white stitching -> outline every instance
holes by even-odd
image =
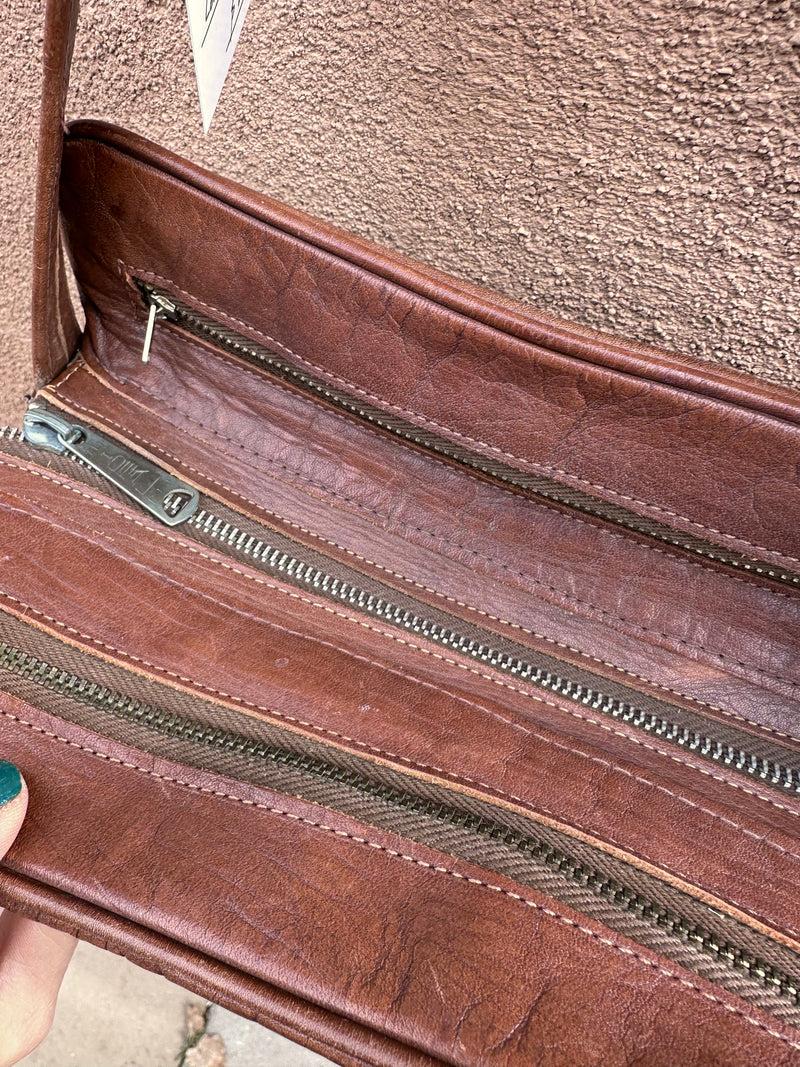
[[[521,572],[516,572],[498,561],[485,558],[486,562],[493,563],[513,576],[518,576],[531,584],[562,597],[567,601],[590,609],[600,615],[630,627],[637,632],[661,638],[691,650],[703,652],[723,663],[741,667],[765,679],[785,685],[795,690],[800,689],[800,683],[773,674],[747,661],[738,660],[718,651],[699,645],[693,645],[689,640],[648,627],[603,608],[598,607],[571,594],[533,578]],[[126,437],[140,441],[147,449],[172,460],[181,467],[199,476],[203,481],[214,485],[266,514],[272,514],[253,501],[191,466],[188,462],[97,411],[60,392],[60,386],[49,387],[54,394],[71,408],[96,417],[106,425],[114,426]],[[86,366],[87,373],[101,383],[105,384],[90,367]],[[146,410],[150,410],[129,397],[125,398]],[[368,512],[372,511],[365,505],[356,505]],[[484,559],[478,552],[474,551],[474,557]]]
[[[178,406],[169,403],[162,397],[146,389],[137,381],[117,375],[107,364],[101,362],[102,369],[109,378],[119,386],[132,389],[157,403],[162,408],[201,428],[221,441],[231,445],[253,459],[262,460],[272,468],[276,467],[299,480],[303,484],[325,490],[336,499],[384,520],[388,517],[377,509],[368,507],[306,476],[299,470],[262,454],[200,421]],[[648,551],[703,572],[719,573],[713,563],[700,559],[695,556],[679,557],[675,552],[648,541],[645,546]],[[214,348],[216,357],[230,367],[264,385],[265,379],[243,363],[227,356],[224,352]],[[303,399],[325,413],[346,423],[352,423],[348,416],[310,394]],[[204,355],[208,349],[204,344],[213,349],[213,342],[184,336],[184,344]],[[778,589],[759,587],[769,594],[797,603],[796,594]],[[126,392],[125,399],[145,410],[155,418],[164,419],[160,414]],[[563,511],[545,498],[537,498],[536,506],[563,516]],[[459,549],[469,549],[421,527],[411,527]],[[269,381],[270,386],[296,399],[297,393],[280,381]],[[579,513],[570,516],[573,523],[596,530],[597,526]],[[725,577],[752,589],[753,582],[737,573],[726,573]],[[461,476],[483,487],[485,482],[466,467],[459,472]],[[106,388],[107,383],[90,364],[86,362],[85,371]],[[439,456],[434,454],[428,457],[429,461],[451,471],[453,466]],[[615,540],[625,542],[630,540],[613,528],[603,531]],[[361,429],[377,438],[383,438],[382,433],[368,423]],[[395,444],[400,448],[413,453],[414,448],[400,437]],[[507,569],[506,565],[485,555],[486,561]],[[183,433],[188,432],[182,427],[173,423],[173,427]],[[232,455],[223,446],[219,451],[226,456]],[[268,476],[270,470],[260,467]],[[520,577],[529,577],[517,571]]]
[[[37,471],[28,471],[37,476],[55,483],[117,514],[127,521],[178,545],[211,562],[291,598],[327,612],[414,650],[441,660],[516,692],[536,702],[570,714],[615,733],[612,728],[585,717],[557,703],[512,686],[508,683],[420,646],[408,642],[394,634],[376,628],[357,617],[353,617],[332,608],[327,603],[318,603],[295,592],[243,571],[224,560],[220,560],[199,550],[192,544],[176,538],[152,524],[146,523],[117,508],[111,506],[53,476]],[[526,726],[526,731],[532,736],[543,742],[605,767],[672,797],[677,801],[701,812],[772,848],[779,853],[800,860],[799,855],[721,815],[703,807],[661,785],[656,784],[604,759],[581,751],[563,743],[547,738]],[[9,594],[5,593],[6,598],[62,628],[82,638],[141,664],[158,670],[162,669],[75,629],[33,608]],[[405,674],[401,674],[417,684],[443,692],[452,699],[479,710],[486,711],[484,707],[457,695]],[[771,806],[784,810],[792,810],[770,798],[761,796],[736,783],[719,778],[722,783],[736,789],[755,796]],[[654,750],[674,761],[713,777],[715,776],[670,754]],[[169,671],[165,672],[170,675],[193,686],[201,684]],[[638,744],[644,743],[619,732],[620,737]],[[268,714],[279,714],[264,708],[258,708]],[[226,605],[234,613],[240,613],[234,606]],[[220,603],[206,594],[201,594],[215,603]],[[18,466],[5,460],[0,461],[10,466]],[[311,638],[318,643],[325,644],[320,638]],[[444,775],[451,773],[443,770]],[[486,787],[494,791],[492,786]]]
[[[444,866],[429,862],[374,841],[282,809],[219,790],[214,790],[183,780],[161,774],[153,770],[122,760],[49,731],[0,708],[0,714],[37,733],[105,761],[143,774],[156,780],[198,793],[241,804],[299,824],[373,849],[436,874],[445,875],[475,886],[495,892],[544,914],[562,924],[577,930],[604,945],[635,959],[707,1000],[720,1005],[726,1010],[791,1047],[800,1049],[800,1045],[745,1012],[655,961],[577,922],[564,914],[494,883],[484,881]]]
[[[444,601],[559,648],[569,651],[635,679],[664,692],[670,693],[694,705],[706,708],[745,723],[773,736],[794,740],[800,740],[793,735],[761,723],[653,680],[641,674],[585,652],[578,648],[539,633],[522,625],[492,614],[416,581],[405,575],[313,531],[303,525],[282,517],[218,482],[207,479],[264,514],[301,533],[338,550],[350,557],[387,574],[413,587],[429,593]],[[65,401],[81,410],[99,417],[99,413],[64,396]],[[102,380],[89,364],[81,364],[86,372],[101,384]],[[61,381],[62,386],[80,366],[76,365]],[[159,448],[161,453],[181,464],[179,458]],[[771,591],[774,595],[793,600],[788,594]],[[733,580],[749,586],[745,579],[734,575]],[[587,602],[576,601],[598,611],[603,610]],[[547,590],[569,596],[562,591],[546,585]],[[112,420],[106,420],[123,432],[125,428]],[[519,574],[522,578],[535,582],[529,575]],[[653,551],[669,555],[654,546]],[[200,474],[196,469],[184,464],[191,471]],[[694,566],[703,566],[695,561],[688,561]],[[488,557],[487,562],[498,563]],[[700,651],[711,651],[702,647]]]
[[[38,470],[29,470],[30,474],[52,482],[118,515],[127,521],[154,534],[207,561],[275,592],[347,621],[407,648],[433,658],[549,707],[566,712],[571,716],[658,754],[732,788],[753,796],[775,808],[797,814],[797,808],[779,802],[769,796],[715,773],[695,762],[685,760],[668,751],[617,729],[606,722],[583,714],[565,704],[546,699],[493,674],[485,672],[402,637],[392,631],[377,627],[359,617],[340,610],[323,601],[319,601],[261,577],[258,573],[242,569],[224,559],[203,551],[187,539],[174,536],[98,499],[91,494]],[[202,594],[217,604],[221,602],[207,594]],[[0,464],[15,466],[1,459]],[[238,610],[227,604],[230,611]]]
[[[306,359],[273,337],[186,292],[172,280],[147,270],[135,268],[128,268],[132,273],[161,282],[186,298],[190,304],[194,304],[243,328],[252,334],[282,349],[310,369],[376,403],[383,408],[389,408],[442,432],[516,462],[525,464],[535,471],[560,475],[587,487],[605,492],[617,498],[680,520],[703,531],[733,540],[761,552],[776,553],[792,563],[800,564],[800,559],[784,554],[777,550],[754,544],[742,538],[700,523],[669,509],[640,500],[633,496],[622,493],[601,484],[590,481],[560,468],[538,463],[447,427],[419,413],[391,403],[329,370]]]

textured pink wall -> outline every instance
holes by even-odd
[[[761,0],[422,0],[408,6],[392,0],[253,0],[228,84],[208,138],[202,137],[182,0],[85,0],[70,113],[118,120],[192,158],[368,237],[567,318],[747,369],[776,381],[800,386],[798,208],[800,185],[800,19],[791,1]],[[18,406],[27,381],[30,217],[41,20],[40,0],[5,0],[2,16],[6,82],[3,103],[3,333],[0,351],[5,411]]]

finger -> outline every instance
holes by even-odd
[[[34,1049],[50,1029],[59,987],[75,945],[76,939],[5,911],[0,916],[0,1067],[9,1067]],[[16,837],[22,823],[28,803],[28,790],[16,767],[0,760],[0,859],[5,855]]]
[[[76,943],[73,937],[5,911],[0,917],[0,1067],[10,1067],[34,1049],[50,1030],[59,989]]]
[[[28,791],[19,771],[12,763],[0,760],[0,859],[3,858],[16,837],[22,823],[28,803]]]

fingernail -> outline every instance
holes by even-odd
[[[22,779],[19,771],[15,765],[6,761],[0,761],[0,806],[9,802],[20,794],[22,787]]]

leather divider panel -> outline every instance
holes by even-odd
[[[467,672],[422,643],[403,640],[280,583],[255,579],[223,557],[182,542],[182,537],[59,477],[4,460],[1,504],[6,572],[1,606],[65,640],[152,676],[359,753],[555,819],[707,893],[777,929],[800,934],[794,903],[800,858],[793,850],[796,818],[783,801],[652,746],[563,707],[559,700],[500,685],[489,673]]]
[[[233,506],[268,521],[286,520],[290,533],[328,554],[338,554],[360,569],[378,571],[381,578],[406,586],[416,596],[431,590],[445,606],[479,604],[492,624],[531,631],[709,704],[783,733],[798,734],[797,699],[800,688],[800,594],[724,571],[712,563],[669,553],[663,547],[491,484],[468,471],[453,468],[367,428],[356,425],[226,359],[223,385],[205,350],[165,328],[153,371],[163,393],[177,399],[191,394],[195,416],[186,417],[175,402],[169,415],[151,392],[91,363],[77,363],[44,394],[80,420],[100,425]],[[121,345],[104,336],[106,351],[116,354]]]
[[[746,390],[742,376],[714,373],[708,378],[722,385],[696,386],[692,367],[684,370],[685,391],[666,383],[681,377],[676,361],[627,349],[626,371],[610,371],[616,343],[584,339],[569,357],[557,348],[558,329],[551,331],[554,348],[521,339],[526,330],[499,329],[482,321],[482,301],[474,302],[475,318],[452,309],[433,278],[409,270],[406,285],[393,281],[392,260],[369,269],[357,264],[361,245],[335,255],[313,244],[313,227],[304,236],[298,218],[270,201],[223,184],[224,201],[203,191],[204,174],[135,138],[104,127],[80,127],[66,145],[61,200],[80,285],[110,333],[126,341],[129,355],[117,371],[129,377],[148,374],[137,361],[145,320],[133,325],[125,270],[150,272],[165,279],[170,289],[282,350],[331,381],[340,383],[458,441],[523,468],[538,471],[684,529],[751,553],[797,563],[800,493],[796,478],[800,405],[790,392]],[[174,173],[167,175],[141,161],[150,154]],[[765,415],[763,408],[780,411],[782,419]],[[709,391],[738,400],[711,398]]]
[[[481,871],[314,806],[147,757],[68,726],[7,697],[1,697],[4,754],[18,763],[30,782],[32,815],[7,860],[11,870],[80,897],[112,914],[186,944],[213,959],[445,1062],[495,1065],[582,1062],[617,1064],[632,1056],[650,1064],[800,1064],[800,1040],[794,1032],[676,968],[598,927],[500,878],[487,882]],[[136,879],[142,864],[149,866],[147,879]],[[109,826],[127,828],[109,837]]]

